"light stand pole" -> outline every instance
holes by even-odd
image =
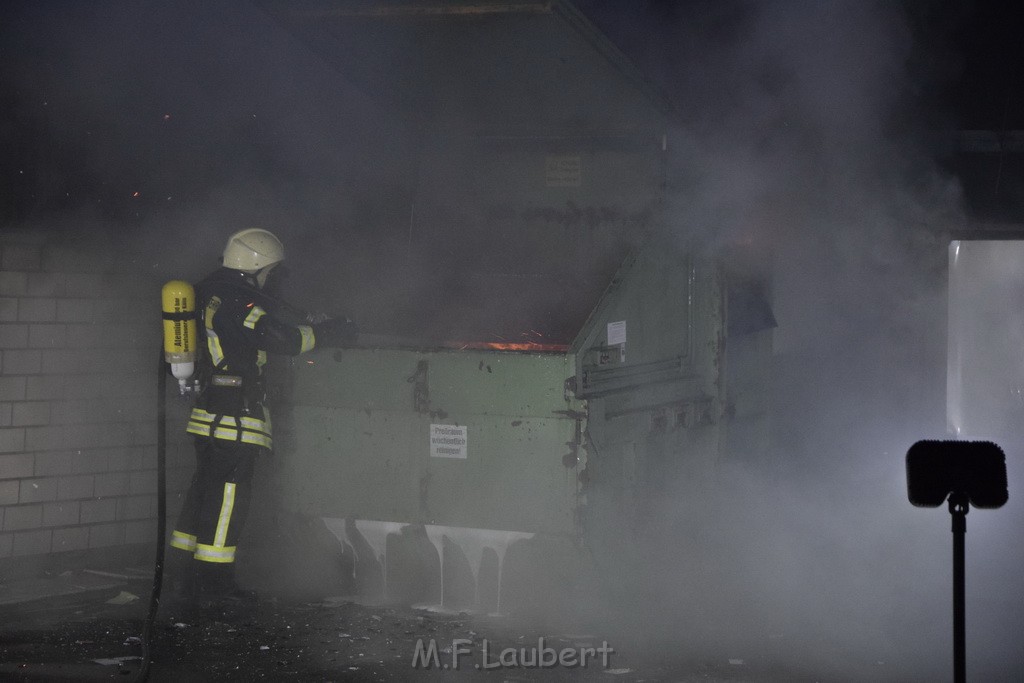
[[[965,642],[965,548],[966,516],[969,510],[968,495],[962,492],[955,492],[950,495],[948,505],[952,520],[953,546],[953,607],[954,683],[966,683]]]

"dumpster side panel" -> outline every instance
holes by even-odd
[[[287,461],[281,464],[282,506],[311,516],[362,519],[560,534],[573,533],[577,483],[574,468],[567,468],[562,461],[578,431],[571,398],[565,397],[564,381],[574,370],[570,356],[464,351],[432,352],[362,349],[319,353],[295,364],[295,393],[288,431]],[[431,453],[432,426],[454,428],[459,444],[448,458]]]
[[[677,530],[695,527],[702,494],[712,485],[725,440],[723,401],[725,393],[725,299],[721,273],[715,263],[687,255],[669,245],[651,244],[626,263],[576,341],[577,395],[586,400],[587,423],[585,442],[587,457],[583,536],[605,576],[649,576],[659,553],[669,553],[689,540]]]

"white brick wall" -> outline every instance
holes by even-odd
[[[68,245],[40,236],[0,237],[0,560],[11,562],[45,555],[152,542],[156,529],[156,420],[155,373],[160,340],[158,281],[147,282],[145,274],[120,272],[114,266],[134,261],[118,257],[111,245]],[[175,503],[174,491],[187,485],[190,448],[173,423],[168,425],[171,505]]]

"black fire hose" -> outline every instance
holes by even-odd
[[[153,581],[148,613],[143,629],[142,642],[142,658],[141,667],[136,677],[136,681],[147,681],[150,670],[152,651],[152,640],[155,621],[159,606],[164,566],[166,538],[166,382],[167,369],[162,348],[158,366],[157,396],[157,517],[156,550]]]

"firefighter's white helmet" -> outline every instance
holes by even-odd
[[[229,238],[223,253],[223,266],[251,274],[278,263],[284,259],[284,247],[278,238],[269,231],[258,228],[250,228],[235,233]]]

